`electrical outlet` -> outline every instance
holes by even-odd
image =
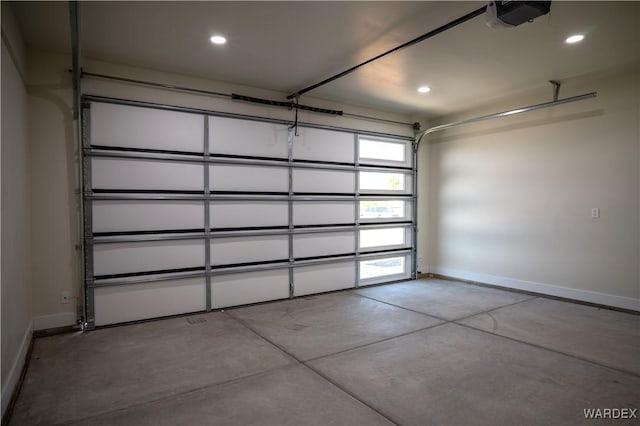
[[[62,293],[61,291],[61,296],[60,303],[63,304],[69,304],[70,294],[68,291],[63,291]]]
[[[600,209],[598,208],[592,208],[591,211],[591,216],[593,219],[597,219],[600,218]]]

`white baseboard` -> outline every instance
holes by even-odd
[[[640,311],[640,299],[633,298],[579,289],[565,287],[544,283],[540,283],[517,279],[486,274],[458,270],[447,268],[431,267],[429,272],[435,274],[446,276],[454,278],[521,290],[553,296],[576,300],[636,311]]]
[[[3,418],[8,407],[17,384],[20,378],[30,344],[33,332],[33,321],[31,321],[28,326],[25,332],[17,355],[14,360],[6,380],[6,382],[2,383],[1,398],[1,414]],[[3,362],[7,362],[9,360],[3,360]]]
[[[34,331],[50,329],[61,327],[70,326],[76,325],[76,314],[72,312],[61,313],[48,315],[38,316],[33,318],[33,327]]]

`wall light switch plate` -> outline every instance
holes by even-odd
[[[61,296],[60,303],[63,304],[69,304],[70,294],[68,291],[63,291],[62,293],[61,291]]]
[[[592,208],[591,211],[591,216],[593,219],[597,219],[600,218],[600,209],[598,208]]]

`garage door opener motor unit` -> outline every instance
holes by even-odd
[[[493,28],[508,28],[520,25],[526,22],[530,22],[537,17],[548,14],[550,10],[551,1],[493,1],[488,4],[486,14],[486,19],[487,25]]]

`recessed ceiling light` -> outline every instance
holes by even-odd
[[[215,35],[211,37],[210,40],[213,44],[221,45],[226,43],[227,41],[225,37],[220,35]]]
[[[431,91],[431,88],[427,86],[422,86],[417,89],[418,92],[423,94]]]
[[[578,34],[568,37],[565,41],[567,43],[572,44],[577,43],[581,41],[585,38],[584,35]]]

